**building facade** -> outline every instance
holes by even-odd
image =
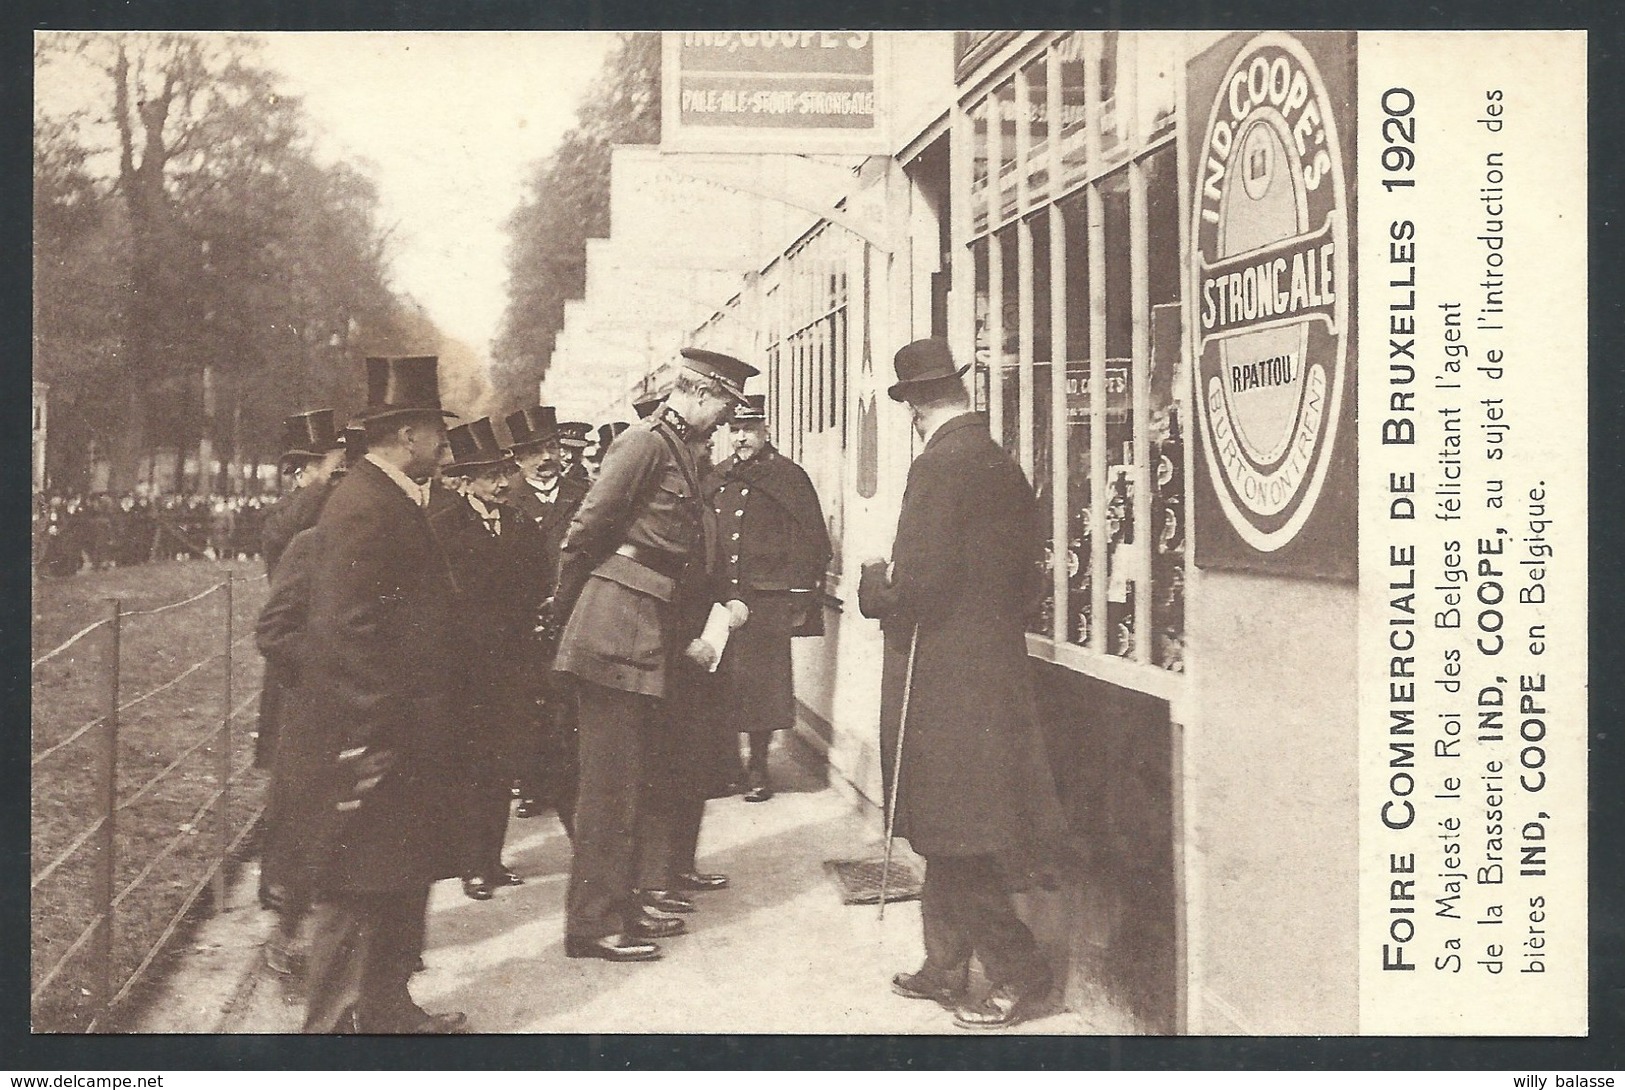
[[[1206,268],[1193,239],[1210,133],[1190,119],[1189,80],[1238,66],[1261,94],[1259,112],[1301,110],[1299,68],[1319,84],[1312,59],[1291,39],[1247,62],[1248,35],[1127,31],[901,34],[879,88],[890,108],[889,154],[853,157],[827,215],[803,214],[786,242],[755,234],[752,266],[683,339],[743,355],[761,367],[777,445],[807,469],[821,495],[835,548],[826,586],[826,636],[796,641],[797,737],[858,795],[879,805],[879,631],[855,609],[859,565],[888,552],[909,464],[919,448],[903,408],[886,397],[893,351],[917,337],[945,336],[959,359],[972,361],[974,403],[1033,484],[1048,518],[1047,593],[1027,636],[1053,767],[1075,835],[1058,890],[1029,890],[1023,908],[1067,972],[1066,998],[1105,1032],[1350,1033],[1357,1031],[1356,588],[1351,575],[1273,564],[1198,564],[1197,542],[1229,532],[1199,488],[1209,470],[1195,440],[1205,402],[1192,374],[1207,345],[1193,271]],[[1281,121],[1281,138],[1234,168],[1263,193],[1273,156],[1289,155],[1294,125]],[[1265,424],[1243,417],[1255,440]]]

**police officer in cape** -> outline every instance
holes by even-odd
[[[903,346],[893,358],[898,380],[887,393],[907,405],[923,447],[909,469],[891,558],[862,564],[858,605],[863,616],[880,620],[884,638],[880,731],[888,804],[888,833],[906,838],[927,863],[920,904],[926,961],[919,970],[892,978],[895,993],[945,1005],[961,1027],[993,1030],[1027,1019],[1050,993],[1052,977],[1031,932],[1013,909],[1010,890],[1062,841],[1064,822],[1044,747],[1023,632],[1040,596],[1041,525],[1034,494],[1021,469],[992,439],[982,416],[973,412],[948,346],[936,338]],[[981,997],[969,993],[967,969],[974,953],[993,988]]]
[[[526,673],[537,610],[551,587],[551,576],[536,563],[541,529],[504,502],[515,466],[509,452],[499,446],[491,420],[483,417],[448,431],[451,461],[440,466],[440,482],[432,491],[427,514],[459,589],[454,621],[460,653],[455,665],[457,719],[464,737],[461,761],[468,782],[458,801],[466,837],[462,888],[471,900],[490,900],[496,888],[523,884],[523,879],[503,863],[502,856],[520,755],[534,743],[535,715]]]
[[[574,518],[564,544],[557,607],[565,620],[555,668],[573,677],[578,697],[580,785],[573,859],[567,901],[566,956],[623,962],[656,960],[661,952],[654,940],[683,933],[683,919],[646,912],[636,891],[639,845],[660,834],[642,797],[650,785],[661,786],[660,770],[651,768],[651,757],[666,750],[671,724],[662,706],[674,669],[710,670],[716,650],[699,638],[700,630],[676,604],[685,598],[684,583],[696,579],[709,588],[702,476],[691,444],[714,429],[744,400],[743,382],[757,371],[733,357],[701,349],[683,349],[683,367],[663,408],[613,441],[600,476]]]
[[[573,835],[576,789],[576,746],[573,702],[563,681],[553,677],[552,666],[559,630],[550,609],[540,609],[523,670],[529,691],[531,719],[528,744],[522,750],[517,771],[521,797],[515,816],[532,819],[551,807],[556,811],[567,834]],[[585,480],[564,474],[555,407],[538,405],[514,412],[504,418],[516,467],[505,498],[520,518],[529,520],[539,533],[528,540],[535,551],[530,564],[542,580],[542,601],[554,595],[561,547],[568,526],[589,487]]]
[[[777,450],[769,439],[765,395],[753,394],[730,423],[734,451],[705,482],[705,497],[712,507],[719,528],[719,573],[729,595],[745,601],[750,620],[731,638],[722,657],[719,727],[747,737],[746,802],[764,802],[773,794],[768,772],[768,754],[773,732],[793,727],[795,716],[791,653],[791,638],[823,634],[821,591],[832,548],[817,493],[804,469]]]
[[[303,859],[314,903],[305,1032],[459,1033],[467,1020],[461,1013],[429,1014],[414,1002],[407,985],[423,951],[426,906],[433,881],[460,875],[462,838],[456,799],[463,786],[451,770],[463,741],[454,706],[453,665],[461,656],[453,614],[457,588],[425,514],[427,484],[448,447],[434,356],[367,359],[368,401],[362,417],[370,449],[334,489],[317,525],[321,546],[312,554],[306,634],[302,642],[303,731],[313,740],[312,775],[298,815],[307,823]]]

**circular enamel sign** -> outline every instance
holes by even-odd
[[[1197,362],[1196,399],[1207,469],[1224,511],[1240,536],[1260,552],[1277,551],[1299,534],[1320,496],[1337,431],[1347,369],[1348,263],[1345,173],[1333,109],[1314,61],[1291,35],[1266,32],[1249,41],[1220,82],[1198,153],[1192,200],[1193,357]]]

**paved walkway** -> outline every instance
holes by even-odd
[[[889,905],[882,923],[874,906],[844,906],[823,861],[877,856],[881,830],[873,809],[820,782],[775,747],[776,798],[754,805],[735,797],[710,803],[701,844],[701,866],[731,875],[731,889],[695,895],[701,909],[689,917],[690,933],[664,942],[665,959],[655,963],[623,964],[565,958],[562,948],[564,900],[570,857],[569,843],[554,817],[511,822],[506,861],[527,880],[524,886],[500,890],[491,902],[469,901],[455,882],[440,882],[431,899],[426,971],[413,978],[414,997],[429,1011],[465,1010],[476,1033],[839,1033],[935,1034],[961,1032],[937,1004],[894,996],[887,985],[893,972],[915,969],[922,960],[917,901]],[[271,919],[252,904],[253,873],[239,881],[234,908],[205,927],[136,1028],[149,1032],[295,1032],[303,1001],[260,967],[256,956]],[[1080,1015],[1057,1011],[1023,1024],[1019,1033],[1091,1033]]]

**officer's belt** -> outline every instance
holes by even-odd
[[[627,558],[651,570],[674,580],[680,578],[687,566],[689,558],[684,555],[669,553],[630,543],[623,543],[614,551],[617,555]]]

